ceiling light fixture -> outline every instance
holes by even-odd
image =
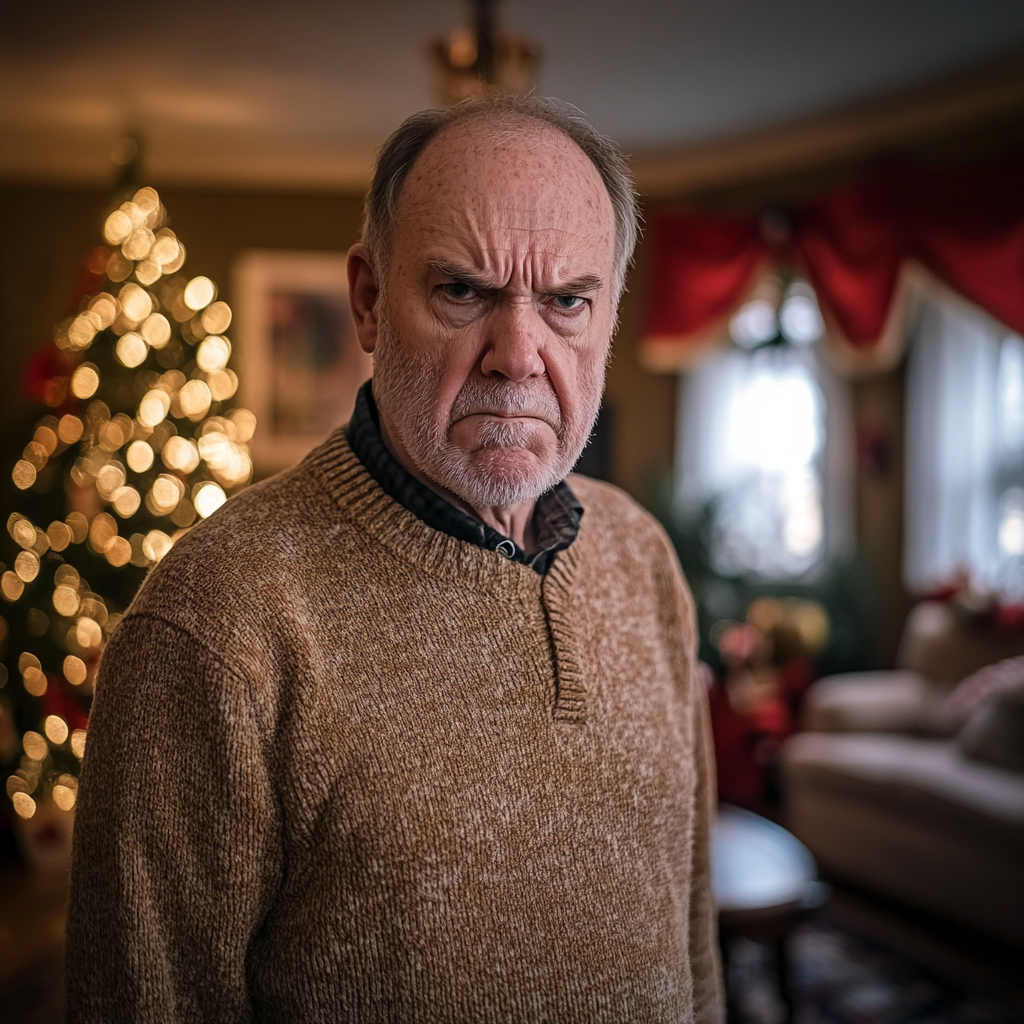
[[[541,49],[537,43],[526,38],[500,32],[497,25],[496,0],[470,0],[471,27],[460,29],[433,42],[430,47],[431,62],[435,73],[435,86],[438,98],[442,103],[451,104],[488,90],[524,95],[536,88]]]

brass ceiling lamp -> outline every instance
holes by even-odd
[[[498,32],[495,0],[470,0],[472,27],[457,30],[431,44],[430,49],[438,98],[442,103],[451,104],[488,90],[524,95],[536,88],[541,51],[538,44],[528,39]]]

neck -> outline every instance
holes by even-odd
[[[429,478],[416,466],[398,437],[391,429],[383,414],[378,409],[382,437],[386,446],[397,461],[416,479],[452,505],[508,537],[529,554],[533,553],[535,544],[533,521],[536,499],[530,499],[513,506],[493,506],[475,507]]]

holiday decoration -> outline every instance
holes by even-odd
[[[188,529],[211,514],[252,477],[249,447],[256,421],[251,411],[230,407],[238,386],[227,332],[233,315],[209,278],[183,275],[185,248],[166,224],[166,214],[154,188],[135,189],[105,218],[104,243],[88,255],[76,287],[74,313],[57,326],[54,342],[30,364],[25,389],[47,407],[12,470],[13,507],[5,511],[6,533],[0,540],[0,753],[8,774],[6,792],[16,814],[26,822],[43,810],[71,811],[75,803],[80,762],[86,745],[88,714],[100,652],[146,574]]]

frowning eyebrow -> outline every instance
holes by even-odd
[[[430,260],[427,265],[437,273],[466,284],[481,291],[494,290],[493,281],[477,272],[459,265],[440,260]],[[603,283],[601,277],[595,274],[585,274],[562,283],[554,294],[565,295],[574,295],[601,290]]]

